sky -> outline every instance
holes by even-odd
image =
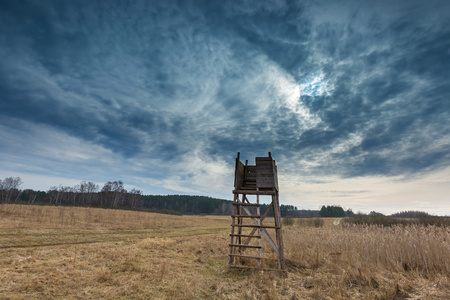
[[[419,0],[401,1],[289,1],[157,0],[127,1],[1,0],[0,5],[0,178],[21,177],[23,189],[47,190],[52,186],[73,186],[83,181],[92,181],[102,187],[105,182],[122,180],[127,189],[138,188],[145,194],[177,194],[202,195],[232,200],[236,152],[253,165],[255,157],[264,156],[270,151],[277,164],[281,204],[293,205],[301,209],[318,209],[323,205],[338,205],[356,212],[376,211],[387,214],[408,210],[418,210],[437,215],[450,215],[450,17],[450,1]]]

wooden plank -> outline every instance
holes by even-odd
[[[259,245],[254,245],[238,244],[229,244],[230,247],[237,247],[252,248],[261,248],[261,246]]]
[[[235,223],[235,219],[232,219],[230,239],[230,243],[231,245],[234,241],[234,237],[235,226],[234,228]],[[239,199],[239,195],[235,194],[234,197],[234,201],[238,201]],[[229,259],[229,264],[233,263],[233,257],[230,256]],[[232,254],[235,249],[236,248],[230,247],[230,254]],[[233,213],[236,213],[237,211],[237,207],[234,207],[233,205]]]
[[[253,166],[247,165],[249,166],[245,166],[244,175],[244,179],[256,178],[256,170],[257,170],[256,166],[252,165]]]
[[[250,258],[258,259],[262,259],[262,257],[250,255],[234,254],[229,254],[229,256],[235,257]]]
[[[236,234],[230,234],[230,236],[237,236],[249,238],[254,238],[261,239],[261,236],[256,235],[252,235]]]
[[[261,218],[261,216],[255,215],[232,215],[230,216],[234,218],[235,217],[250,218]]]
[[[238,225],[234,225],[234,226],[242,228],[244,227],[249,228],[263,228],[274,229],[278,229],[281,227],[266,225],[260,225],[256,224],[252,225],[248,224],[249,225],[245,224],[247,225],[241,224],[236,224]]]
[[[255,160],[257,162],[265,162],[269,161],[270,162],[275,161],[270,157],[256,157]]]
[[[268,190],[259,191],[257,190],[247,190],[240,189],[232,191],[234,192],[232,193],[236,194],[240,194],[257,195],[275,195],[277,192],[278,191],[274,189]]]
[[[237,202],[233,202],[233,205],[237,205],[240,206],[238,205],[245,206],[260,206],[260,204],[252,203],[247,203]]]
[[[236,159],[235,176],[235,183],[234,185],[236,189],[238,189],[243,186],[244,178],[244,165],[240,162],[238,158]]]
[[[259,158],[256,158],[257,174],[257,188],[276,188],[278,191],[277,168],[275,162],[271,157],[263,157]]]
[[[257,177],[256,184],[258,188],[274,188],[275,186],[275,180],[274,176],[273,167],[271,166],[258,166],[257,173]]]
[[[279,255],[279,251],[277,246],[273,241],[271,237],[268,233],[265,228],[262,228],[262,233],[266,239],[272,247],[272,248],[277,255],[278,257]]]
[[[278,245],[278,259],[279,267],[281,270],[285,270],[285,266],[284,249],[282,234],[281,223],[281,216],[279,204],[278,194],[273,197],[272,203],[273,202],[274,211],[275,225],[279,226],[279,227],[276,231],[276,237]]]
[[[238,190],[241,191],[250,191],[250,194],[252,194],[252,192],[257,190],[256,185],[254,186],[250,186],[246,185],[248,186],[243,186]]]
[[[262,241],[261,239],[257,241],[258,243],[261,247],[258,251],[258,256],[262,256]],[[265,217],[265,216],[258,220],[258,224],[261,225],[262,225],[262,222]],[[261,233],[261,229],[259,227],[257,230],[257,233],[260,237]],[[257,215],[260,215],[260,207],[256,208],[257,212]],[[251,241],[250,240],[248,237],[247,240],[243,243],[247,244]],[[259,203],[259,195],[257,195],[257,203]],[[261,266],[261,262],[260,260],[260,264]],[[254,230],[253,228],[252,232]]]

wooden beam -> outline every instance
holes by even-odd
[[[268,225],[264,225],[254,224],[253,225],[249,224],[237,224],[239,225],[234,225],[235,227],[248,228],[262,228],[275,229],[279,229],[280,227]]]
[[[230,244],[229,246],[233,247],[237,247],[252,248],[261,248],[261,246],[259,245],[253,245],[237,244]]]
[[[257,256],[248,255],[236,254],[229,254],[229,256],[237,257],[250,258],[258,259],[262,259],[261,257]]]
[[[237,189],[232,191],[234,192],[232,193],[237,194],[254,195],[274,195],[278,192],[275,189],[266,191],[267,190],[249,190]]]
[[[230,236],[238,236],[250,238],[254,238],[261,239],[261,236],[256,235],[252,235],[236,234],[230,234]]]

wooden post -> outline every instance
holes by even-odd
[[[276,230],[276,236],[278,247],[278,255],[279,259],[278,260],[279,268],[283,270],[285,269],[284,248],[282,233],[281,213],[280,210],[279,204],[278,193],[275,195],[273,195],[273,199],[272,201],[273,205],[275,222]]]

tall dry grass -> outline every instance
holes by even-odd
[[[288,230],[285,235],[288,241],[288,251],[292,260],[302,262],[308,265],[317,267],[328,262],[338,262],[343,265],[366,269],[369,268],[384,269],[398,272],[407,271],[414,271],[425,275],[450,274],[450,228],[446,227],[422,226],[417,225],[385,227],[379,226],[355,225],[351,226],[331,226],[323,229],[302,227],[295,230]]]
[[[341,226],[331,220],[325,220],[321,228],[297,223],[283,228],[285,251],[288,269],[286,273],[252,270],[231,270],[227,268],[227,260],[230,225],[230,217],[174,216],[140,212],[87,208],[0,205],[0,299],[291,299],[447,299],[450,292],[450,233],[448,228],[405,226],[386,228],[374,226]],[[264,244],[265,257],[274,258],[269,248]]]
[[[285,229],[285,254],[288,259],[288,264],[299,269],[304,274],[308,274],[308,280],[304,283],[312,291],[317,287],[324,289],[321,293],[316,290],[317,294],[327,293],[334,295],[335,299],[446,299],[450,291],[450,228],[418,225],[383,227],[379,226],[355,225],[351,226],[331,225],[322,228],[314,228],[306,226],[289,227]]]

